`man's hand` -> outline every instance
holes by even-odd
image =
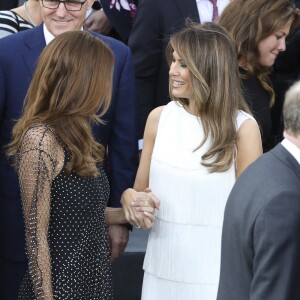
[[[110,245],[110,261],[111,263],[119,256],[124,253],[125,248],[127,244],[129,236],[128,228],[126,226],[120,225],[110,225],[108,228],[109,241]]]
[[[93,11],[85,21],[84,25],[87,30],[94,31],[102,34],[107,35],[109,34],[112,28],[112,26],[109,20],[103,10],[93,10]]]

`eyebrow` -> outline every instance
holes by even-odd
[[[173,58],[181,62],[184,60],[181,58],[176,59],[174,55],[172,53],[172,58]]]

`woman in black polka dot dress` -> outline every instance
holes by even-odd
[[[107,111],[110,101],[114,58],[112,52],[103,42],[86,32],[79,31],[64,33],[55,38],[43,51],[27,95],[23,115],[14,128],[12,143],[9,150],[10,155],[17,158],[16,166],[18,170],[21,190],[26,231],[27,251],[29,264],[28,271],[20,287],[19,299],[57,299],[66,300],[103,299],[108,300],[112,298],[111,272],[108,257],[108,247],[105,221],[123,223],[125,219],[121,209],[110,209],[107,216],[105,210],[109,195],[109,186],[107,178],[102,168],[102,163],[105,150],[103,146],[95,141],[92,134],[91,124],[101,122],[100,117]],[[97,110],[100,114],[96,115]]]

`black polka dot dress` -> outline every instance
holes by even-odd
[[[29,266],[28,271],[21,285],[19,293],[19,299],[59,299],[63,300],[74,299],[82,300],[99,299],[107,300],[112,299],[112,287],[111,272],[108,257],[107,233],[104,218],[104,212],[109,196],[109,184],[103,169],[99,167],[99,176],[90,176],[82,177],[73,172],[69,175],[64,174],[63,167],[68,161],[68,155],[61,145],[52,128],[44,125],[35,125],[28,130],[24,136],[19,157],[19,174],[23,205]]]

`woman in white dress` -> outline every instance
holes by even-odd
[[[185,28],[171,36],[167,54],[170,61],[170,93],[173,100],[168,105],[154,109],[149,115],[144,135],[144,145],[132,197],[128,195],[122,199],[125,215],[132,224],[143,226],[143,220],[131,209],[136,205],[132,199],[137,191],[144,191],[148,186],[160,201],[160,207],[156,215],[156,220],[149,237],[144,266],[145,270],[142,295],[142,300],[210,300],[216,299],[219,277],[222,227],[224,210],[227,198],[236,179],[244,169],[261,155],[262,151],[260,132],[257,124],[251,115],[242,95],[234,43],[224,29],[218,25],[210,23],[202,25],[189,22]]]

